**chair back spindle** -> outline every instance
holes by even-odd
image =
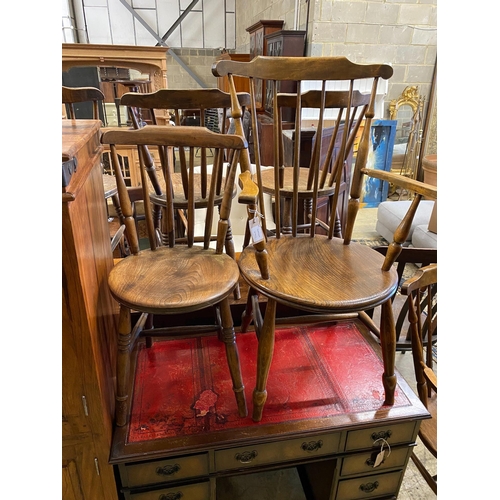
[[[290,234],[294,237],[305,234],[313,239],[318,233],[318,224],[330,238],[341,236],[345,245],[350,244],[366,181],[370,177],[398,184],[407,184],[407,180],[393,174],[371,168],[371,132],[375,111],[375,102],[379,80],[391,78],[394,69],[387,64],[356,64],[343,57],[273,57],[259,56],[246,63],[225,60],[216,62],[212,69],[215,76],[228,76],[231,94],[235,94],[233,76],[248,77],[251,102],[252,129],[254,133],[256,174],[254,178],[259,190],[258,198],[250,209],[252,215],[256,210],[264,215],[263,228],[266,238],[271,235],[277,238]],[[269,178],[262,164],[258,133],[259,121],[255,107],[258,91],[255,83],[261,79],[269,81],[267,99],[272,100],[273,118],[273,193],[268,192],[265,180]],[[399,229],[386,255],[383,270],[388,271],[397,259],[421,198],[425,196],[437,198],[437,189],[414,180],[411,189],[416,195],[412,206]],[[310,161],[304,177],[301,166],[302,110],[307,108],[315,108],[317,112],[315,139]],[[283,139],[284,124],[282,118],[284,108],[292,108],[295,113],[293,155],[292,165],[285,165]],[[354,156],[354,167],[350,173],[349,200],[346,204],[345,230],[341,233],[338,229],[338,211],[343,172],[350,170],[348,162]],[[285,94],[279,92],[284,81],[294,83],[296,92]],[[265,214],[265,193],[273,198],[273,214]],[[252,171],[248,154],[244,153],[241,160],[243,170]],[[362,93],[357,89],[368,80],[372,83],[370,92]],[[343,82],[345,90],[339,91],[329,90],[333,83]],[[319,213],[325,195],[330,197],[327,210]],[[276,229],[270,234],[267,226],[273,217]],[[264,252],[265,244],[254,245],[259,253]],[[325,130],[331,131],[331,137],[326,139]],[[324,190],[328,187],[332,188],[329,193]],[[357,151],[352,152],[357,142]],[[326,147],[326,154],[321,153]]]
[[[213,219],[213,206],[220,207],[224,196],[225,176],[224,165],[231,162],[229,149],[220,154],[209,147],[197,147],[190,151],[182,147],[176,148],[175,153],[176,157],[165,148],[159,148],[158,154],[161,167],[158,172],[148,149],[144,145],[144,151],[150,159],[148,171],[149,177],[154,189],[151,199],[156,207],[155,226],[160,227],[160,219],[163,219],[161,232],[165,245],[174,235],[177,240],[186,242],[192,238],[199,239],[187,225],[188,221],[184,213],[188,206],[207,210],[210,223]],[[231,107],[231,95],[216,89],[193,89],[187,90],[161,89],[152,93],[126,93],[121,98],[121,104],[127,106],[134,128],[138,129],[143,125],[139,118],[140,109],[148,109],[153,125],[157,125],[157,115],[160,111],[170,113],[175,126],[189,128],[186,124],[194,121],[196,125],[204,127],[216,133],[227,134],[226,117]],[[165,169],[168,161],[169,152],[175,163],[171,167],[173,173],[169,174],[172,187],[175,225],[175,230],[172,234],[171,215],[160,215],[160,207],[164,207],[167,191],[164,192],[167,175]],[[250,96],[246,93],[238,93],[237,100],[244,108],[250,105]],[[232,236],[229,236],[227,245],[232,245]],[[191,183],[190,176],[192,171],[196,173]],[[194,158],[199,159],[194,168]],[[233,250],[228,248],[228,253],[232,254]],[[209,231],[209,223],[204,227]],[[223,119],[219,120],[218,115],[222,115]],[[212,233],[212,240],[217,238]],[[207,233],[202,238],[207,239]]]
[[[191,127],[187,126],[171,127],[148,125],[143,128],[135,130],[109,130],[102,135],[102,142],[111,146],[113,168],[116,176],[119,196],[123,206],[127,237],[130,241],[131,253],[136,254],[141,251],[140,240],[134,220],[132,208],[119,164],[116,145],[135,145],[138,150],[148,244],[153,252],[163,243],[154,224],[153,205],[149,195],[149,187],[147,181],[147,173],[148,163],[143,152],[150,148],[187,148],[189,152],[188,185],[188,195],[184,214],[187,224],[186,235],[182,238],[174,238],[175,226],[174,192],[173,183],[174,168],[169,161],[168,155],[161,154],[161,169],[165,177],[165,225],[168,236],[168,244],[171,248],[177,244],[184,244],[190,247],[200,243],[205,250],[209,248],[212,237],[213,210],[207,210],[203,226],[201,242],[195,233],[195,174],[194,164],[195,150],[200,147],[212,148],[216,159],[229,150],[233,152],[232,160],[228,166],[228,173],[225,179],[226,185],[229,189],[225,190],[220,210],[216,242],[216,252],[221,253],[224,247],[229,221],[233,188],[240,151],[245,149],[247,144],[243,138],[233,135],[215,133],[203,127]],[[217,170],[215,170],[210,184],[207,188],[207,198],[209,202],[215,199]],[[216,161],[215,169],[223,169],[223,162]]]

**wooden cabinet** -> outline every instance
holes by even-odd
[[[116,350],[116,306],[107,289],[107,276],[113,265],[100,161],[102,149],[99,140],[100,122],[95,120],[62,120],[62,154],[63,162],[76,157],[76,169],[62,191],[62,462],[63,500],[118,500],[117,490],[112,466],[108,463],[112,432],[112,416],[114,409],[114,354]]]
[[[295,30],[279,30],[265,36],[267,48],[267,56],[299,57],[304,55],[305,37],[307,32]],[[266,85],[265,90],[264,107],[265,111],[271,115],[273,114],[272,103],[272,89],[270,85]],[[291,93],[296,92],[296,87],[294,82],[288,82],[284,81],[280,82],[278,92]],[[294,121],[295,114],[289,109],[283,111],[283,121]]]
[[[251,60],[251,55],[247,53],[236,53],[232,54],[228,53],[224,53],[217,57],[215,61],[224,60],[231,60],[241,62],[247,62]],[[236,92],[250,92],[249,82],[248,78],[244,77],[233,76]],[[229,93],[229,82],[227,76],[223,77],[217,77],[217,85],[219,89],[225,92]]]
[[[261,20],[246,29],[250,36],[250,53],[251,59],[260,55],[265,56],[269,55],[268,50],[266,35],[273,33],[282,29],[284,22],[283,20]],[[264,97],[266,94],[266,82],[260,79],[256,81],[256,103],[257,111],[260,112],[264,111]]]
[[[305,31],[289,30],[282,30],[284,21],[262,20],[246,29],[250,34],[250,54],[252,58],[258,55],[271,56],[300,56],[304,55]],[[259,140],[262,165],[268,166],[273,165],[272,111],[272,87],[265,81],[256,79],[256,106],[258,114]],[[284,109],[283,114],[283,129],[292,128],[295,115],[292,109]],[[292,82],[281,82],[280,92],[295,92],[296,88]]]

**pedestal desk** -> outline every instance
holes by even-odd
[[[93,120],[62,120],[62,161],[76,166],[76,171],[67,173],[62,192],[62,462],[63,500],[118,500],[113,467],[108,463],[112,434],[112,416],[114,409],[114,373],[116,345],[116,320],[117,308],[107,289],[107,276],[113,265],[100,159],[102,148],[99,141],[100,122]]]
[[[429,418],[429,414],[399,374],[395,406],[383,407],[382,367],[377,346],[358,322],[342,320],[334,323],[312,325],[298,324],[277,329],[274,357],[268,383],[268,397],[262,422],[238,418],[222,344],[215,337],[201,336],[193,339],[157,341],[148,349],[140,345],[136,363],[130,425],[115,430],[110,462],[117,465],[120,489],[127,500],[207,500],[224,499],[224,481],[236,479],[243,474],[264,473],[279,469],[296,468],[306,498],[319,500],[396,499],[422,418]],[[256,338],[253,332],[237,335],[247,399],[250,402],[255,380]],[[255,482],[255,497],[264,500],[268,498]],[[376,462],[383,444],[383,463]]]

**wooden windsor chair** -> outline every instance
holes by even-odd
[[[150,125],[138,130],[109,130],[102,133],[101,142],[110,147],[112,164],[117,181],[118,192],[125,220],[127,238],[129,242],[131,254],[116,264],[110,273],[108,281],[111,294],[120,305],[118,337],[116,413],[117,426],[124,426],[128,421],[130,385],[130,367],[133,350],[140,336],[150,339],[167,335],[192,335],[216,330],[220,339],[224,343],[239,415],[246,416],[247,410],[233,323],[228,297],[237,285],[239,277],[238,267],[235,260],[223,252],[229,220],[233,187],[240,153],[248,146],[243,137],[214,133],[203,127],[170,127]],[[190,165],[188,179],[188,197],[185,215],[187,220],[186,241],[180,245],[175,237],[173,183],[173,165],[162,163],[166,183],[165,212],[165,228],[168,234],[168,245],[163,245],[154,226],[144,150],[153,147],[163,150],[162,161],[169,161],[165,149],[173,147],[189,148]],[[212,221],[212,211],[206,211],[204,238],[202,242],[196,241],[194,232],[195,198],[194,150],[199,147],[213,149],[216,157],[230,151],[234,153],[226,177],[226,187],[220,207],[220,215],[217,225],[216,249],[210,248]],[[116,148],[120,145],[137,146],[139,154],[145,216],[149,248],[141,251],[129,195],[121,171]],[[214,307],[214,324],[194,326],[155,326],[151,318],[161,315],[166,316],[190,313]],[[216,182],[211,182],[208,188],[208,203],[212,202],[216,195]],[[131,319],[131,310],[143,313],[134,326]],[[216,161],[212,179],[218,175],[223,163]]]
[[[343,57],[271,57],[259,56],[248,62],[218,61],[212,68],[213,75],[220,77],[228,76],[238,134],[243,134],[235,97],[234,76],[247,77],[250,84],[252,124],[253,132],[257,131],[256,83],[260,78],[268,82],[273,112],[274,168],[274,198],[281,199],[280,176],[281,168],[279,151],[283,140],[277,117],[280,82],[294,80],[296,87],[295,142],[291,193],[291,234],[283,234],[279,203],[275,204],[275,236],[267,237],[265,205],[258,137],[254,138],[256,173],[254,177],[258,194],[254,197],[240,197],[240,201],[248,204],[253,244],[246,247],[239,257],[240,273],[249,286],[247,305],[242,321],[242,331],[247,330],[252,320],[259,340],[257,360],[257,380],[253,395],[253,420],[260,421],[267,397],[266,386],[273,354],[277,304],[308,313],[310,318],[348,316],[359,317],[372,329],[374,324],[365,311],[381,304],[380,333],[384,371],[382,375],[383,397],[381,405],[393,406],[396,387],[395,362],[395,330],[391,299],[398,285],[398,278],[394,265],[422,195],[435,198],[438,191],[435,187],[388,172],[367,168],[370,156],[370,128],[374,117],[376,91],[379,80],[391,78],[394,69],[384,64],[356,64]],[[340,122],[344,124],[338,154],[340,166],[346,161],[356,129],[362,123],[363,127],[351,180],[345,232],[342,238],[334,237],[335,213],[338,202],[338,189],[332,196],[331,211],[326,221],[327,235],[316,234],[316,226],[320,179],[320,155],[316,152],[321,150],[328,85],[329,81],[344,82],[348,93],[348,101]],[[408,213],[398,229],[385,257],[368,246],[351,241],[353,229],[366,176],[399,184],[416,192]],[[301,101],[304,82],[315,82],[321,93],[321,101],[312,169],[310,229],[299,229],[299,224]],[[367,79],[372,82],[368,105],[356,108],[356,84]],[[251,177],[251,164],[246,153],[241,158],[242,179]],[[267,299],[265,314],[261,317],[258,299],[261,294]],[[341,167],[334,172],[334,184],[340,185]],[[254,217],[256,209],[264,218]]]
[[[408,309],[408,318],[412,332],[411,337],[413,361],[418,393],[420,399],[431,415],[431,419],[423,420],[419,430],[419,436],[425,448],[437,459],[437,376],[433,368],[432,351],[432,341],[433,333],[437,328],[437,295],[435,291],[437,284],[437,264],[431,264],[416,271],[415,275],[407,280],[402,286],[401,293],[407,297]],[[411,458],[431,489],[437,494],[437,475],[432,474],[413,451]]]
[[[76,119],[76,105],[89,102],[92,103],[92,118],[99,121],[99,103],[104,101],[104,95],[98,88],[90,87],[68,87],[62,86],[62,102],[66,107],[66,114],[68,119]],[[120,245],[123,244],[123,235],[124,231],[123,218],[117,192],[116,179],[111,175],[103,173],[103,178],[104,196],[106,200],[111,198],[115,212],[120,222],[120,226],[116,232],[112,235],[111,242],[112,252]],[[121,255],[125,251],[121,249]]]
[[[334,235],[341,237],[342,227],[345,223],[347,208],[347,190],[349,186],[353,156],[353,146],[360,123],[353,119],[347,124],[342,122],[342,117],[348,103],[349,91],[327,91],[324,104],[321,100],[323,94],[317,90],[310,90],[300,95],[302,110],[311,109],[322,110],[335,125],[318,130],[315,136],[308,167],[299,166],[298,195],[299,207],[304,217],[299,220],[298,230],[310,227],[309,219],[312,209],[312,186],[315,161],[319,161],[318,203],[323,205],[318,208],[317,224],[325,230],[327,229],[324,218],[331,210],[330,205],[336,190],[339,192]],[[279,142],[279,169],[280,195],[283,202],[282,216],[283,234],[291,234],[291,213],[293,193],[293,165],[286,161],[283,141]],[[276,117],[279,137],[283,132],[283,112],[285,108],[296,110],[297,94],[280,94],[276,95],[278,112]],[[265,194],[272,196],[275,191],[273,169],[262,170],[262,189]],[[353,117],[358,108],[368,105],[370,95],[354,91],[352,97]],[[343,134],[342,128],[346,126],[351,127],[351,131],[346,131],[350,141],[346,158],[341,158],[338,154]],[[318,133],[323,133],[322,148],[314,147],[318,138]],[[337,168],[342,168],[338,190],[335,183]],[[319,160],[314,156],[320,154]]]
[[[231,106],[231,96],[223,91],[214,89],[193,89],[187,90],[161,89],[153,93],[126,93],[121,98],[121,104],[127,106],[134,128],[140,128],[139,114],[142,109],[148,110],[153,124],[157,125],[155,112],[162,111],[173,112],[175,126],[180,126],[183,122],[183,118],[194,113],[199,117],[198,125],[224,134],[228,133],[228,125],[225,118]],[[209,148],[200,147],[194,153],[200,159],[194,179],[194,197],[195,209],[202,211],[220,209],[225,194],[224,171],[220,166],[231,158],[227,155],[219,155],[215,158]],[[176,215],[176,237],[179,242],[185,238],[186,224],[185,211],[188,203],[189,175],[189,165],[184,148],[179,148],[177,153],[179,158],[172,179],[174,197],[173,202]],[[160,231],[164,244],[168,244],[168,234],[162,226],[162,217],[166,204],[164,173],[155,169],[152,155],[146,156],[151,187],[150,196],[154,206],[155,225]],[[235,251],[231,226],[229,221],[225,246],[227,254],[235,258]],[[243,107],[248,107],[250,103],[249,93],[238,93],[238,102]],[[216,170],[214,199],[208,198],[209,188]],[[224,117],[219,124],[215,110]],[[240,298],[239,286],[234,293],[236,299]],[[195,239],[202,241],[205,235],[195,235]],[[232,193],[234,198],[236,191],[235,187]],[[212,241],[217,239],[214,233]],[[214,165],[216,160],[221,165]],[[212,165],[208,163],[212,158]]]

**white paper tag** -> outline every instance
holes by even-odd
[[[386,448],[388,452],[387,457],[390,456],[391,452],[391,448],[389,444],[385,439],[381,438],[378,438],[374,443],[375,445],[378,441],[382,441],[381,447],[379,452],[376,457],[375,461],[373,465],[373,468],[375,468],[382,464],[385,458],[385,451],[384,446],[388,447]]]
[[[381,450],[378,454],[375,460],[373,467],[374,468],[378,467],[384,460],[385,456],[385,452],[382,448]]]
[[[259,217],[254,217],[253,219],[249,220],[249,228],[253,243],[258,243],[264,240],[264,234],[261,226]]]

